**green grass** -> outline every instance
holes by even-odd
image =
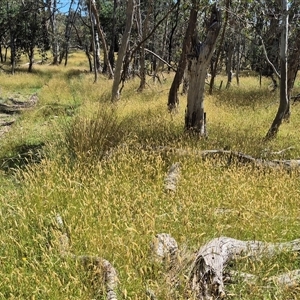
[[[214,237],[227,236],[244,240],[261,240],[269,242],[288,241],[299,237],[299,171],[260,169],[249,165],[229,164],[226,159],[216,158],[201,159],[193,150],[226,148],[259,157],[280,158],[298,158],[300,153],[298,128],[300,124],[299,105],[293,105],[291,122],[282,125],[277,138],[269,142],[262,141],[276,113],[278,95],[268,92],[266,79],[261,88],[256,77],[242,77],[240,87],[234,85],[228,90],[217,91],[205,100],[208,123],[208,139],[197,139],[183,133],[185,97],[180,97],[181,106],[178,114],[170,115],[167,110],[167,93],[173,75],[167,75],[164,85],[154,84],[149,80],[147,89],[141,94],[136,92],[139,80],[127,81],[120,102],[111,106],[108,100],[112,82],[100,76],[98,83],[93,84],[93,75],[85,72],[81,57],[75,53],[68,67],[35,66],[43,75],[16,73],[13,81],[6,79],[8,75],[0,74],[2,93],[7,96],[13,90],[26,95],[35,89],[40,99],[36,108],[21,115],[14,126],[1,140],[0,158],[17,158],[23,146],[43,144],[43,159],[37,164],[23,162],[21,169],[10,172],[0,171],[0,214],[1,234],[0,254],[1,268],[0,299],[95,299],[95,289],[90,276],[78,263],[60,256],[54,218],[59,213],[63,218],[71,235],[71,252],[77,255],[84,254],[97,255],[110,261],[118,271],[120,281],[118,292],[120,299],[147,299],[146,288],[151,288],[159,299],[175,299],[165,283],[164,268],[150,258],[150,243],[156,233],[169,232],[187,252],[192,253]],[[290,270],[300,268],[298,255],[284,253],[271,259],[243,260],[234,263],[235,269],[258,275],[256,284],[237,283],[226,287],[230,299],[296,299],[299,286],[289,289],[267,284],[266,278]],[[176,194],[164,193],[164,177],[173,162],[181,162],[181,174]],[[171,149],[187,149],[190,154],[183,156]],[[293,147],[279,156],[270,152]],[[169,148],[164,151],[159,150],[161,146]],[[109,149],[109,155],[102,155]],[[96,299],[106,299],[101,295]]]

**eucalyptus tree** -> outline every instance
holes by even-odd
[[[58,28],[57,19],[59,11],[58,8],[59,0],[45,0],[45,2],[47,9],[48,26],[48,30],[51,36],[51,43],[53,59],[52,64],[54,65],[58,65],[59,63],[60,44],[59,41]]]
[[[299,51],[300,53],[300,17],[299,0],[290,1],[284,0],[277,0],[281,5],[280,17],[281,23],[280,57],[280,98],[278,110],[269,130],[266,135],[266,140],[275,137],[283,120],[289,118],[290,114],[290,108],[291,94],[300,64]]]
[[[37,48],[43,60],[46,58],[46,51],[49,50],[49,38],[48,33],[46,27],[46,19],[45,6],[42,0],[38,1],[34,0],[30,1],[26,0],[28,1],[23,1],[21,6],[18,19],[19,19],[18,24],[20,29],[19,31],[20,35],[19,44],[20,49],[28,56],[29,62],[28,71],[31,72],[33,66],[35,55],[35,51]]]
[[[7,1],[1,1],[2,25],[3,29],[2,36],[6,36],[7,38],[8,47],[10,48],[10,55],[11,71],[13,75],[16,67],[16,62],[20,52],[18,51],[20,39],[20,31],[21,27],[18,23],[18,21],[20,10],[21,1],[16,0],[14,1],[10,1],[6,0]],[[3,40],[3,38],[0,39]]]
[[[70,44],[72,34],[72,30],[75,24],[76,19],[79,15],[78,12],[80,8],[81,1],[79,0],[76,4],[76,0],[71,0],[69,6],[68,12],[66,17],[65,26],[65,31],[62,49],[60,52],[60,60],[59,58],[60,64],[64,58],[65,61],[64,64],[66,66],[68,62],[68,59]],[[75,9],[73,9],[74,4],[75,5],[76,5]]]
[[[118,52],[118,56],[115,69],[114,78],[112,89],[112,91],[111,100],[114,101],[118,100],[120,95],[119,89],[119,85],[121,80],[121,75],[123,63],[126,53],[129,42],[131,30],[133,22],[135,4],[135,0],[128,0],[127,2],[126,15],[126,23],[123,34],[120,47]]]
[[[170,111],[174,111],[179,104],[178,91],[180,85],[183,79],[184,74],[187,64],[187,56],[188,52],[191,48],[191,42],[196,28],[197,22],[198,7],[196,2],[194,1],[190,9],[190,13],[188,23],[182,44],[181,54],[179,60],[176,73],[172,82],[168,97],[168,107]]]
[[[287,91],[287,83],[288,61],[288,47],[289,21],[288,4],[288,0],[281,0],[281,20],[282,26],[281,30],[280,51],[280,100],[278,110],[274,120],[268,132],[267,131],[266,139],[270,139],[276,135],[284,117],[289,107],[289,99]]]
[[[191,39],[191,50],[188,55],[189,61],[189,88],[187,98],[187,106],[185,116],[185,129],[196,133],[202,136],[206,136],[206,114],[204,108],[204,95],[205,81],[207,73],[207,69],[213,54],[221,27],[222,22],[221,17],[221,11],[215,3],[211,8],[210,18],[206,19],[204,23],[205,25],[205,36],[203,36],[203,42],[200,41],[198,33],[195,31]],[[199,3],[197,0],[193,0],[193,6],[199,7]]]
[[[20,1],[1,1],[0,6],[1,22],[0,20],[1,36],[0,42],[3,43],[5,48],[10,48],[10,60],[12,73],[14,73],[17,61],[21,54],[27,54],[29,61],[29,70],[31,72],[36,48],[44,58],[49,45],[48,34],[46,27],[45,5],[43,1],[41,0],[36,1],[32,0],[23,1],[19,0]]]

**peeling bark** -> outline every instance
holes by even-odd
[[[300,239],[297,239],[290,242],[280,243],[267,243],[259,241],[243,241],[221,236],[220,238],[215,238],[199,249],[191,270],[188,282],[188,289],[198,300],[215,299],[223,299],[226,295],[224,287],[223,273],[225,268],[230,261],[243,257],[250,257],[256,259],[266,256],[268,257],[273,256],[280,252],[287,251],[300,251]]]
[[[215,4],[212,8],[210,20],[207,26],[207,37],[202,44],[195,35],[192,38],[192,50],[189,56],[190,63],[189,74],[190,81],[187,99],[187,105],[185,117],[185,130],[197,133],[201,136],[206,136],[206,114],[204,110],[204,94],[207,69],[214,51],[217,39],[221,26],[221,12]]]
[[[251,284],[255,284],[258,278],[254,275],[231,270],[225,269],[232,260],[243,258],[259,259],[265,257],[271,257],[282,252],[298,252],[300,249],[300,239],[282,243],[269,243],[258,241],[243,241],[227,237],[221,237],[213,239],[198,250],[197,254],[190,254],[188,259],[181,257],[181,252],[175,240],[170,234],[163,233],[157,234],[151,244],[152,255],[160,262],[167,265],[166,272],[166,276],[173,285],[178,285],[179,270],[183,268],[185,273],[189,272],[189,275],[184,277],[188,279],[184,292],[183,299],[211,300],[216,299],[223,299],[226,297],[225,284],[235,283],[239,279]],[[296,269],[288,272],[267,278],[267,282],[270,287],[274,284],[286,287],[291,287],[296,284],[300,277],[300,270]],[[152,291],[153,299],[156,299],[154,292]],[[185,259],[185,265],[181,265]]]

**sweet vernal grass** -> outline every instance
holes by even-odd
[[[71,238],[70,251],[75,254],[97,255],[110,261],[118,271],[120,283],[118,293],[120,299],[147,299],[146,290],[151,289],[158,299],[174,299],[165,278],[163,267],[151,259],[149,244],[156,233],[170,233],[186,253],[191,254],[212,238],[226,236],[244,240],[261,240],[271,242],[288,241],[299,237],[299,172],[295,170],[257,168],[248,164],[242,164],[220,157],[202,159],[197,150],[214,149],[229,149],[265,159],[286,159],[299,157],[299,108],[297,104],[292,106],[291,122],[283,124],[276,139],[265,143],[263,139],[276,113],[279,95],[268,90],[269,81],[264,78],[260,87],[258,77],[241,77],[239,87],[234,82],[229,90],[216,90],[212,96],[206,95],[205,103],[207,112],[208,138],[203,140],[183,133],[185,96],[180,96],[179,113],[170,115],[165,104],[173,74],[166,75],[162,85],[147,77],[147,87],[143,93],[137,93],[138,79],[126,82],[121,99],[117,104],[109,104],[109,93],[112,82],[100,75],[97,83],[93,84],[93,75],[86,72],[87,66],[83,57],[75,52],[67,67],[35,66],[36,71],[30,74],[19,71],[9,80],[6,74],[0,74],[3,98],[16,91],[22,94],[37,92],[39,99],[37,107],[21,115],[11,129],[1,140],[1,158],[16,158],[20,146],[42,144],[42,159],[36,164],[28,162],[21,165],[14,165],[14,171],[0,171],[1,270],[0,299],[106,299],[97,292],[102,287],[94,284],[91,275],[75,262],[60,255],[55,222],[56,215],[60,214],[65,222]],[[255,284],[247,284],[240,280],[227,288],[229,299],[297,299],[298,288],[289,289],[274,285],[267,280],[272,276],[299,268],[298,255],[283,253],[271,259],[244,259],[234,263],[233,269],[258,276]],[[172,194],[164,192],[164,177],[173,162],[180,162],[181,173],[176,193]],[[182,291],[187,273],[184,269],[180,275],[183,284],[177,289],[178,299],[185,299]],[[216,86],[221,82],[225,77],[219,76]],[[289,149],[279,154],[273,153],[283,149]]]

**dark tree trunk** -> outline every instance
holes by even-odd
[[[206,115],[204,111],[204,95],[205,81],[207,73],[207,69],[214,51],[217,39],[221,26],[221,12],[215,4],[212,8],[210,21],[207,26],[207,36],[204,42],[200,43],[195,36],[192,39],[192,51],[189,56],[191,65],[190,70],[190,83],[187,100],[187,105],[185,117],[185,130],[196,132],[201,136],[206,136]]]
[[[288,41],[288,11],[287,0],[282,0],[282,30],[281,34],[280,57],[281,74],[280,87],[280,101],[277,113],[273,122],[265,138],[268,140],[275,137],[283,120],[285,115],[289,108],[289,101],[287,85],[287,63]]]
[[[146,73],[145,54],[145,47],[144,43],[141,44],[140,53],[140,84],[138,89],[139,93],[143,91],[146,85]],[[140,34],[141,41],[146,39],[147,34],[150,15],[152,9],[150,3],[147,10],[147,14],[143,25],[142,21],[140,9],[138,9],[138,13],[137,14],[140,25],[139,27],[141,31]]]
[[[284,117],[284,119],[288,120],[290,116],[290,102],[294,85],[298,70],[300,67],[300,54],[299,56],[300,48],[300,27],[298,26],[293,34],[292,39],[288,61],[287,82],[287,87],[288,103],[288,107]],[[295,3],[295,7],[291,7],[291,10],[295,10],[294,14],[297,14],[297,8],[298,8]]]
[[[178,94],[178,90],[183,78],[187,63],[187,53],[191,46],[191,37],[193,36],[196,26],[198,9],[196,4],[194,0],[194,4],[191,9],[189,18],[188,27],[187,27],[183,42],[182,50],[176,74],[175,75],[169,92],[168,101],[168,107],[170,111],[174,110],[179,104]]]
[[[112,22],[111,41],[110,47],[108,55],[108,59],[112,69],[113,70],[115,66],[115,59],[114,54],[116,49],[115,48],[117,42],[116,31],[116,14],[117,4],[117,0],[114,0],[113,15]],[[107,66],[104,61],[103,73],[104,72],[106,72]]]
[[[172,59],[172,55],[173,41],[174,34],[176,29],[178,25],[179,16],[180,10],[180,0],[178,0],[178,8],[177,6],[175,21],[170,33],[168,47],[168,62],[171,66]],[[168,69],[169,73],[171,70],[171,69],[169,66]]]
[[[32,47],[31,46],[28,52],[29,61],[28,72],[32,72],[33,65],[34,61],[34,48]]]
[[[211,79],[209,85],[209,94],[212,94],[213,89],[216,75],[217,75],[217,71],[219,59],[223,48],[224,39],[227,25],[228,21],[229,10],[230,6],[230,0],[226,0],[226,4],[225,17],[223,28],[220,40],[219,46],[217,50],[216,56],[214,62],[212,63],[211,74]]]

